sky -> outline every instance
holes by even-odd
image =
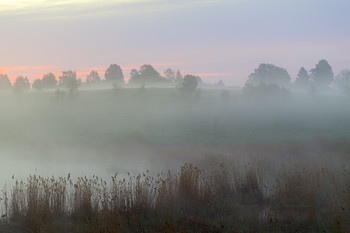
[[[83,80],[92,69],[97,70],[103,78],[104,71],[111,64],[118,64],[123,68],[124,74],[128,78],[131,69],[146,64],[152,64],[161,74],[166,68],[179,69],[184,74],[195,74],[201,76],[205,82],[215,83],[222,79],[227,86],[243,86],[248,77],[260,63],[269,63],[286,69],[294,80],[298,71],[302,66],[309,70],[313,68],[320,59],[327,59],[336,74],[350,66],[350,1],[346,0],[164,0],[0,0],[0,73],[7,73],[12,79],[20,75],[27,76],[31,80],[40,77],[45,73],[52,72],[57,75],[66,70],[76,71]]]

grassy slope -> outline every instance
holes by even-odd
[[[202,90],[200,98],[182,96],[174,89],[146,89],[144,93],[138,89],[122,89],[117,93],[112,90],[88,91],[81,91],[79,98],[73,101],[55,102],[53,92],[39,93],[9,94],[0,100],[0,107],[2,111],[0,122],[2,129],[0,136],[2,142],[11,143],[36,144],[47,145],[54,144],[61,146],[75,145],[96,148],[107,148],[117,144],[139,142],[149,144],[178,145],[191,144],[230,144],[243,141],[291,141],[318,138],[325,138],[333,140],[348,140],[350,136],[350,113],[347,100],[337,97],[320,97],[310,100],[308,96],[295,96],[285,102],[267,103],[263,101],[253,103],[232,90],[230,102],[225,105],[220,99],[220,90]]]
[[[185,165],[179,173],[173,172],[156,177],[152,175],[142,176],[139,183],[137,176],[130,176],[125,182],[122,177],[115,182],[105,183],[97,178],[90,179],[80,179],[71,185],[69,178],[54,179],[32,178],[9,189],[9,206],[0,228],[0,232],[94,232],[286,232],[345,232],[349,230],[349,198],[348,187],[349,181],[348,162],[350,131],[350,109],[346,99],[335,97],[320,97],[296,96],[284,101],[252,101],[240,96],[238,92],[232,92],[230,103],[224,104],[220,99],[220,90],[202,90],[200,98],[180,96],[175,89],[158,89],[141,90],[137,89],[81,91],[78,100],[57,102],[52,92],[13,94],[2,94],[0,101],[1,114],[0,119],[0,137],[2,147],[20,148],[43,154],[56,148],[77,147],[109,153],[120,146],[135,145],[155,146],[165,155],[178,154],[197,147],[208,149],[205,161],[197,160],[204,172],[191,165]],[[218,159],[219,149],[229,151],[251,167],[237,165],[234,161]],[[115,199],[115,190],[123,192]],[[98,196],[105,191],[106,196]],[[3,195],[2,204],[7,199]],[[258,155],[269,155],[262,158]]]

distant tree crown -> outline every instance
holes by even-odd
[[[16,79],[16,80],[13,86],[14,87],[14,91],[17,92],[22,92],[22,91],[30,89],[30,85],[29,81],[27,77],[19,76]]]
[[[70,70],[68,71],[64,71],[62,72],[62,76],[59,77],[59,82],[60,86],[63,86],[67,88],[71,91],[76,91],[78,87],[80,84],[79,80],[76,78],[76,74],[75,70],[74,72]]]
[[[320,60],[316,65],[314,69],[311,69],[311,76],[315,83],[321,86],[327,86],[332,83],[332,82],[334,79],[334,75],[331,67],[327,61],[325,60]]]
[[[278,67],[274,65],[270,64],[260,64],[258,68],[254,70],[255,71],[251,74],[249,76],[247,83],[251,84],[255,86],[262,84],[266,84],[267,85],[272,84],[276,84],[280,86],[285,86],[289,85],[290,81],[290,76],[286,70],[286,69]]]
[[[86,82],[89,83],[96,83],[101,81],[101,79],[97,71],[93,70],[92,70],[88,76],[87,74]]]
[[[42,82],[42,88],[47,89],[53,89],[57,87],[57,81],[55,75],[53,73],[50,73],[43,75]]]
[[[9,79],[7,75],[8,74],[1,74],[0,72],[0,90],[10,90],[12,87],[11,81]]]
[[[139,71],[138,71],[135,69],[132,70],[130,74],[130,79],[129,84],[133,84],[142,85],[156,83],[162,83],[167,81],[167,79],[166,79],[159,74],[159,72],[154,69],[152,65],[146,64],[140,67]]]
[[[105,74],[105,79],[108,81],[115,81],[124,84],[124,77],[123,72],[120,66],[116,64],[112,64],[106,69]]]
[[[196,89],[198,85],[199,81],[197,80],[201,80],[200,77],[192,75],[186,75],[183,79],[182,87],[181,87],[184,92],[188,94],[193,94]]]

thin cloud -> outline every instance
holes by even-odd
[[[21,71],[38,70],[43,70],[54,69],[61,68],[58,66],[12,66],[10,67],[0,67],[0,73],[5,73],[15,71]]]
[[[182,0],[178,1],[166,0],[57,0],[53,1],[39,0],[6,0],[0,2],[0,15],[10,15],[33,20],[54,19],[89,18],[95,17],[96,18],[113,16],[114,17],[122,17],[128,15],[137,15],[147,13],[161,12],[169,10],[173,11],[177,9],[190,8],[196,7],[201,5],[216,4],[223,2],[228,2],[228,0],[200,0],[188,1]]]

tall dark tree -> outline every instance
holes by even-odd
[[[41,91],[43,88],[43,81],[40,79],[35,79],[32,85],[32,88],[38,90],[36,91]]]
[[[7,75],[8,74],[0,74],[0,90],[10,90],[12,87],[12,85]]]
[[[62,76],[59,77],[59,85],[64,87],[68,88],[70,92],[75,92],[80,84],[80,81],[76,78],[76,74],[75,70],[74,72],[70,70],[68,71],[64,71],[62,72]]]
[[[198,85],[198,81],[200,78],[200,77],[192,75],[187,75],[183,78],[183,82],[181,88],[184,92],[184,93],[189,94],[193,94],[196,89]]]
[[[180,71],[181,70],[177,70],[176,73],[175,78],[175,82],[180,83],[183,81],[183,76]]]
[[[21,92],[25,90],[29,90],[30,89],[30,85],[29,81],[27,77],[19,76],[18,76],[15,81],[14,85],[13,85],[15,93],[16,92]]]
[[[298,84],[302,85],[307,84],[310,78],[310,77],[307,71],[304,67],[301,67],[297,75],[297,79],[296,79],[295,83]]]
[[[164,73],[164,77],[169,80],[172,81],[174,81],[176,76],[176,72],[173,70],[169,68],[165,70]]]
[[[323,87],[327,86],[332,83],[334,79],[334,75],[331,67],[327,61],[325,60],[320,60],[316,65],[314,69],[311,69],[311,77],[316,84]]]
[[[48,74],[44,74],[42,80],[42,88],[45,89],[53,89],[57,87],[57,81],[55,75],[52,73],[46,73]]]
[[[160,77],[160,76],[159,72],[155,70],[153,66],[148,64],[145,64],[140,67],[139,73],[143,78],[148,79],[155,79]]]
[[[254,70],[254,71],[251,75],[250,73],[248,80],[247,79],[247,84],[252,84],[250,85],[256,86],[262,84],[268,85],[271,84],[275,84],[279,86],[288,86],[291,78],[286,69],[278,67],[274,65],[270,64],[260,64],[258,68]]]
[[[105,78],[107,81],[111,81],[118,82],[120,84],[124,84],[124,76],[122,70],[120,66],[116,64],[112,64],[106,69],[105,74]]]
[[[132,69],[130,73],[130,77],[131,79],[136,78],[139,74],[139,73],[136,69]]]
[[[93,70],[92,70],[88,76],[87,74],[87,77],[86,82],[89,83],[96,83],[101,81],[101,79],[97,71]]]
[[[139,72],[138,70],[133,69],[130,74],[131,75],[130,77],[129,84],[134,85],[134,84],[138,85],[142,85],[158,83],[163,83],[167,81],[165,78],[161,77],[161,76],[151,65],[147,64],[140,66]]]

